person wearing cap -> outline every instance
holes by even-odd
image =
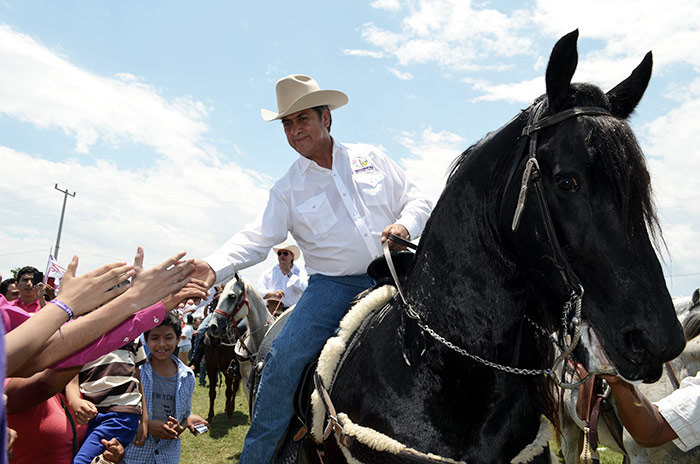
[[[285,242],[273,248],[278,258],[278,264],[268,269],[265,273],[261,275],[257,283],[257,289],[275,315],[279,315],[283,311],[297,302],[306,288],[308,277],[305,271],[301,270],[294,262],[299,259],[301,252],[296,245]]]
[[[290,234],[303,252],[306,270],[309,275],[308,285],[283,329],[267,354],[250,426],[239,462],[243,464],[270,462],[293,414],[293,397],[304,367],[316,357],[325,343],[335,332],[353,297],[374,283],[365,271],[371,261],[382,254],[382,244],[392,234],[407,240],[419,238],[431,211],[431,205],[395,162],[376,147],[365,144],[342,144],[331,137],[332,111],[346,104],[349,98],[341,91],[322,90],[314,79],[306,75],[294,74],[281,79],[276,83],[277,111],[261,110],[264,121],[280,120],[289,145],[300,155],[284,176],[271,187],[266,205],[255,221],[236,234],[219,249],[203,260],[195,260],[195,276],[211,285],[227,279],[236,271],[263,261],[271,248]]]

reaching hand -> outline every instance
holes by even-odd
[[[67,270],[61,282],[60,300],[71,308],[76,317],[91,311],[127,290],[130,286],[115,287],[129,278],[134,274],[133,267],[121,262],[114,263],[103,266],[86,274],[76,277],[76,271],[78,264],[78,257],[74,256],[68,265]]]
[[[167,311],[170,311],[180,306],[185,301],[196,299],[202,299],[207,297],[207,287],[205,283],[195,279],[193,279],[177,292],[170,295],[163,299],[162,301]]]
[[[195,269],[191,277],[205,283],[207,290],[216,282],[216,273],[206,261],[199,259],[194,259],[194,265]],[[200,304],[201,298],[190,298],[185,302],[180,303],[179,307],[183,308],[187,305],[195,305]]]
[[[192,277],[202,281],[206,283],[208,289],[215,283],[216,279],[216,273],[206,261],[199,259],[194,260],[195,269],[194,274],[193,272]]]
[[[143,257],[143,250],[139,247],[135,260],[135,268],[136,275],[131,285],[130,294],[136,297],[140,307],[146,307],[160,300],[164,299],[173,293],[180,291],[191,280],[188,276],[194,271],[193,260],[180,261],[186,252],[179,253],[152,268],[144,270],[142,267]]]

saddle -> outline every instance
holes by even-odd
[[[369,265],[366,272],[377,282],[373,288],[377,288],[386,285],[395,285],[388,265],[384,256],[381,256],[374,259]],[[392,261],[397,272],[400,281],[402,281],[411,270],[413,266],[415,253],[407,250],[400,251],[392,251],[391,254]]]
[[[293,401],[295,414],[286,436],[276,454],[273,462],[284,463],[318,462],[319,458],[322,454],[318,445],[314,440],[306,439],[312,426],[312,410],[311,395],[315,388],[314,378],[316,373],[317,360],[305,367],[297,388]],[[270,350],[273,342],[285,326],[291,311],[287,311],[275,321],[266,334],[255,357],[253,374],[249,380],[249,388],[251,393],[250,410],[252,415],[254,403],[265,362],[265,357]],[[358,295],[350,304],[351,308],[365,296],[374,290],[386,285],[394,285],[391,272],[384,256],[380,256],[371,262],[367,270],[368,275],[376,281],[374,286]],[[393,251],[391,257],[401,282],[413,267],[414,253],[410,251]],[[359,342],[366,327],[370,326],[372,321],[381,311],[383,305],[369,312],[360,323],[347,346],[347,351],[351,351],[354,344]],[[330,393],[332,385],[327,385]],[[339,366],[344,361],[340,359]]]

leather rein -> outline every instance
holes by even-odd
[[[402,288],[389,251],[388,241],[384,242],[383,252],[407,315],[416,321],[420,328],[436,340],[454,351],[475,361],[498,370],[519,375],[543,375],[552,379],[559,387],[573,389],[586,382],[591,374],[576,382],[568,383],[558,376],[556,371],[572,353],[580,339],[580,330],[582,303],[584,292],[583,286],[570,265],[563,252],[554,227],[549,206],[545,195],[540,168],[536,157],[539,131],[558,124],[570,118],[585,115],[600,115],[611,116],[610,111],[597,107],[574,107],[546,117],[541,117],[546,108],[546,100],[542,99],[530,112],[527,125],[521,131],[521,144],[517,156],[511,169],[503,193],[507,191],[518,167],[527,154],[527,159],[521,182],[520,190],[511,228],[514,233],[518,229],[530,186],[534,189],[553,257],[553,264],[559,273],[570,297],[563,306],[561,321],[564,335],[571,326],[573,331],[569,345],[562,347],[562,353],[555,359],[551,369],[526,369],[503,365],[486,360],[451,343],[428,326],[411,306]],[[415,249],[415,245],[395,235],[390,235],[389,239],[401,245]],[[546,330],[538,326],[526,316],[527,320],[543,333],[548,334]],[[569,315],[573,311],[572,315],[569,323]]]

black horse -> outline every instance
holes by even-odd
[[[570,83],[578,61],[576,46],[578,30],[561,38],[552,51],[546,74],[546,94],[499,129],[469,148],[457,159],[420,242],[413,267],[404,283],[407,305],[396,297],[376,315],[342,358],[333,378],[321,379],[331,396],[325,408],[338,413],[331,422],[335,432],[323,442],[327,462],[344,462],[348,455],[363,463],[428,462],[508,463],[537,437],[542,414],[555,423],[553,342],[566,352],[575,346],[574,355],[590,372],[616,372],[628,380],[654,381],[661,375],[663,362],[679,355],[685,343],[650,237],[658,238],[658,225],[651,197],[650,179],[642,153],[626,120],[638,104],[651,76],[652,59],[650,52],[629,77],[606,94],[594,85]],[[356,431],[358,426],[371,435],[375,431],[411,449],[402,453]],[[533,462],[548,462],[546,452]]]

